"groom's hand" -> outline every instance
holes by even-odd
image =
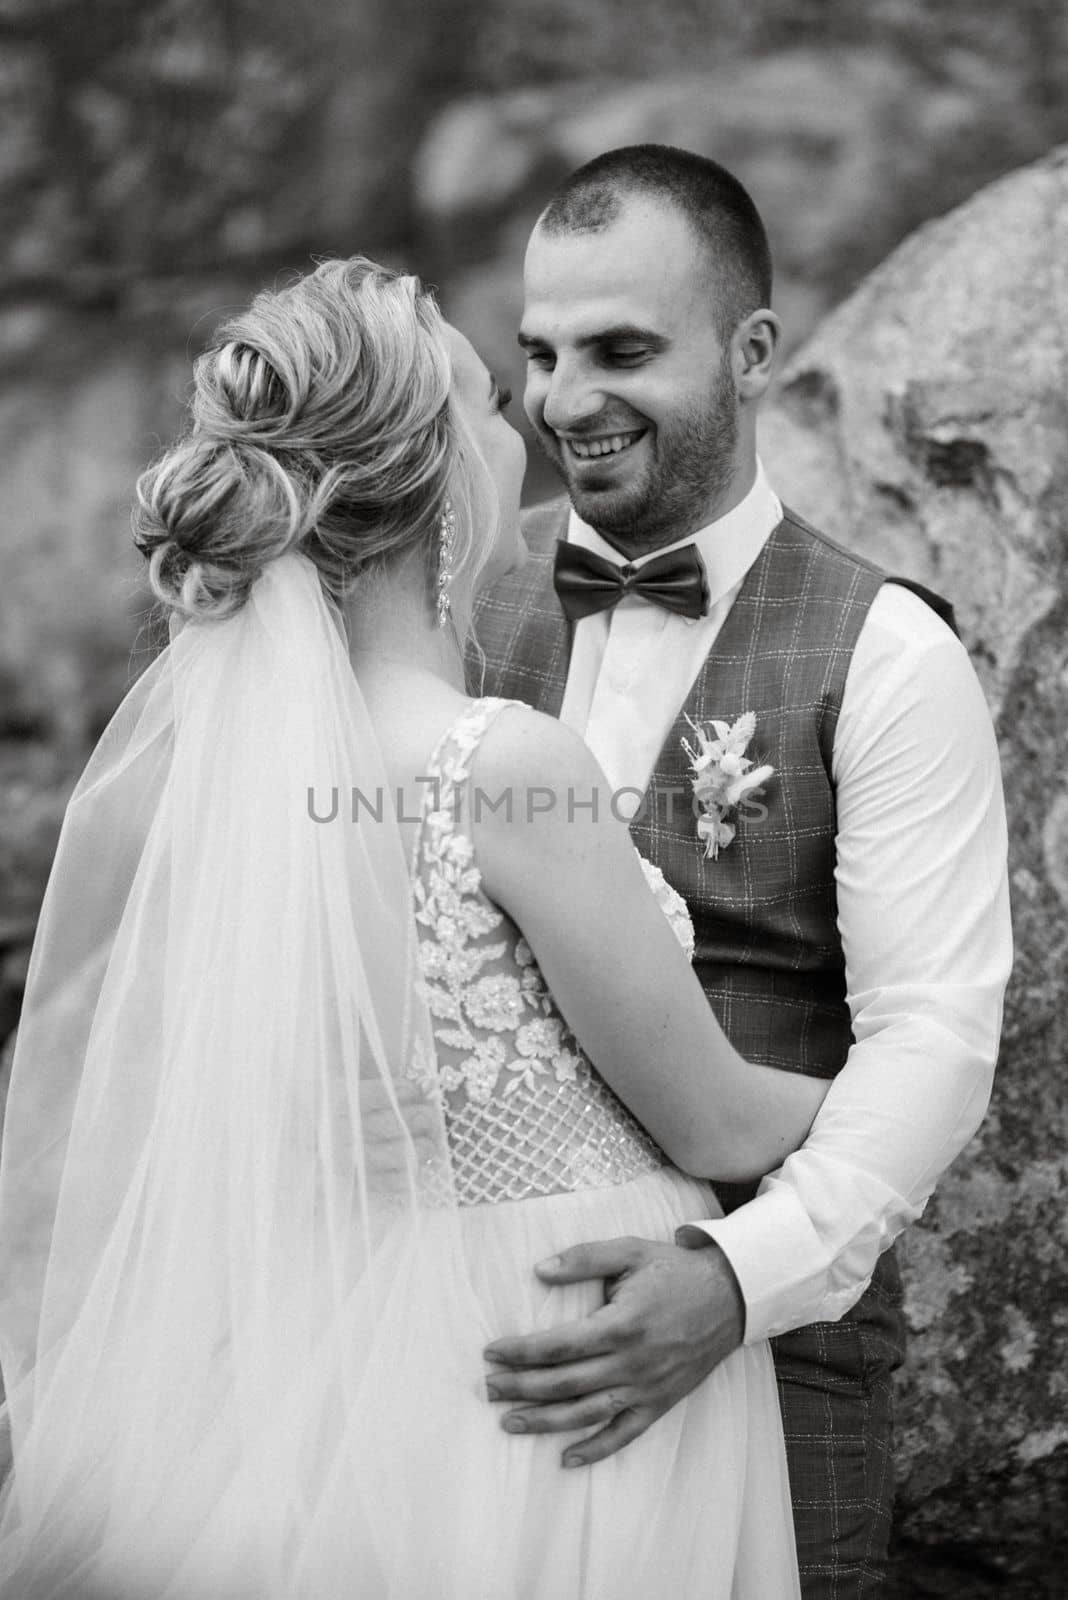
[[[565,1467],[596,1463],[626,1446],[701,1382],[743,1339],[745,1307],[731,1267],[716,1244],[693,1250],[629,1237],[577,1246],[535,1269],[543,1282],[559,1285],[597,1278],[605,1279],[605,1304],[584,1320],[540,1333],[494,1341],[484,1353],[494,1365],[487,1379],[491,1399],[524,1403],[504,1415],[501,1426],[514,1434],[556,1432],[599,1425],[599,1431],[568,1447],[562,1457]]]

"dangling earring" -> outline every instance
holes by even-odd
[[[439,564],[437,583],[437,615],[439,628],[444,628],[448,623],[451,609],[450,592],[452,577],[452,564],[456,526],[456,518],[451,502],[447,499],[439,524],[440,535]]]

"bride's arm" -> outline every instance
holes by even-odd
[[[746,1062],[728,1041],[645,879],[625,823],[613,817],[609,784],[582,739],[552,718],[516,709],[502,714],[487,731],[474,765],[474,783],[492,803],[477,804],[472,793],[470,824],[486,891],[521,927],[560,1010],[600,1073],[680,1168],[696,1176],[736,1181],[770,1172],[803,1142],[829,1085],[819,1080]],[[596,819],[588,806],[594,791],[599,799]],[[510,792],[511,806],[491,804]]]

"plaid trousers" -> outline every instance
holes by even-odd
[[[816,1323],[772,1340],[786,1445],[803,1600],[867,1600],[884,1592],[893,1503],[893,1372],[903,1359],[904,1339],[900,1281],[893,1253],[881,1258],[874,1281],[857,1308],[837,1323]]]

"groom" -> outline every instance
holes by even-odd
[[[633,818],[633,840],[687,899],[697,932],[696,973],[734,1045],[751,1059],[836,1080],[804,1147],[758,1186],[721,1190],[725,1218],[693,1218],[671,1245],[633,1239],[588,1242],[537,1268],[547,1284],[604,1278],[606,1306],[587,1320],[546,1334],[502,1339],[490,1348],[492,1395],[511,1404],[502,1424],[515,1433],[595,1429],[564,1452],[567,1465],[591,1464],[628,1445],[741,1343],[773,1338],[805,1598],[875,1594],[884,1576],[892,1494],[891,1374],[904,1355],[900,1286],[892,1241],[921,1211],[938,1177],[977,1128],[989,1096],[1010,954],[1003,814],[997,753],[983,696],[941,602],[838,547],[780,504],[756,454],[756,413],[771,376],[779,329],[769,305],[772,266],[762,221],[741,185],[713,161],[662,146],[610,151],[573,174],[542,213],[527,250],[521,344],[527,356],[526,410],[570,497],[532,510],[524,524],[532,560],[482,597],[477,628],[488,662],[484,692],[523,699],[580,730]],[[748,713],[756,716],[749,756],[774,768],[759,801],[728,816],[736,831],[712,859],[697,834],[683,735]]]

